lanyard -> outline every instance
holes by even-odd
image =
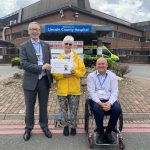
[[[99,76],[97,74],[97,77],[99,81],[99,82],[101,89],[106,79],[107,75],[108,74],[105,74],[105,78],[104,78],[103,82],[101,82]]]
[[[38,43],[39,44],[38,49],[36,49],[36,53],[41,53],[41,44],[40,43]],[[36,47],[37,48],[37,47]]]
[[[34,44],[34,49],[35,49],[36,55],[37,53],[39,54],[39,53],[41,53],[41,42],[38,42],[38,45],[36,45],[35,43],[33,43]],[[38,46],[38,47],[37,47]]]
[[[42,62],[43,64],[44,60],[43,62],[43,57],[41,49],[41,42],[37,43],[40,45],[34,45],[37,47],[34,47],[35,51],[36,51],[36,55],[38,60],[38,62]]]

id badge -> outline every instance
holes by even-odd
[[[43,62],[39,61],[38,60],[38,65],[43,65]]]
[[[99,99],[104,98],[104,90],[98,90],[97,94],[98,92],[98,95]]]
[[[37,60],[38,65],[43,65],[43,61],[41,59],[41,54],[40,53],[36,53],[36,54],[38,61]]]

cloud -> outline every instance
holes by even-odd
[[[0,4],[1,4],[0,10],[1,14],[0,12],[0,17],[3,17],[16,11],[16,10],[20,10],[19,9],[29,5],[38,1],[40,0],[2,0],[4,1],[1,0]]]
[[[8,1],[4,0],[6,1],[1,1],[1,6],[2,6],[4,7],[0,7],[0,10],[1,14],[0,15],[1,17],[5,15],[10,13],[11,10],[13,12],[15,9],[15,0],[13,3],[12,0],[6,0]]]
[[[113,4],[112,0],[111,3],[107,0],[103,1],[104,0],[94,0],[96,1],[90,0],[91,6],[93,8],[100,11],[119,18],[130,22],[138,22],[150,20],[150,12],[145,6],[144,0],[138,0],[134,1],[128,0],[119,0],[117,1],[115,0]]]
[[[149,10],[150,5],[149,0],[89,0],[92,8],[100,11],[105,13],[116,17],[130,22],[138,22],[150,20],[150,8]],[[20,9],[38,1],[40,0],[1,0],[0,14],[0,18],[1,17],[5,16]]]

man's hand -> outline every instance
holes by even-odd
[[[108,102],[104,103],[100,102],[99,104],[102,108],[104,111],[109,111],[111,108],[111,104]]]
[[[104,111],[109,111],[111,108],[111,104],[109,102],[105,102],[107,103],[103,103],[105,104],[103,108]]]
[[[74,69],[73,71],[72,69],[70,74],[64,74],[65,79],[66,78],[69,78],[73,76],[75,73]]]
[[[75,70],[71,70],[71,75],[74,75],[75,74]]]
[[[42,70],[51,70],[51,65],[47,63],[42,66]]]

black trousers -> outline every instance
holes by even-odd
[[[25,130],[32,130],[34,126],[34,110],[37,96],[38,94],[39,111],[39,122],[41,129],[48,128],[48,119],[47,106],[48,102],[49,88],[49,84],[47,76],[44,76],[43,78],[38,81],[36,88],[34,91],[24,89],[25,101],[26,108],[25,117],[25,123],[26,125]]]
[[[108,134],[112,133],[110,132],[113,131],[116,125],[118,119],[121,113],[121,108],[119,103],[117,102],[119,101],[114,102],[114,103],[109,111],[107,111],[107,112],[102,109],[99,104],[91,100],[90,101],[91,109],[92,109],[94,116],[97,128],[98,129],[96,129],[99,134],[104,134],[104,130],[103,123],[104,116],[105,114],[109,114],[110,116],[110,117],[107,128],[106,129],[106,133]]]

